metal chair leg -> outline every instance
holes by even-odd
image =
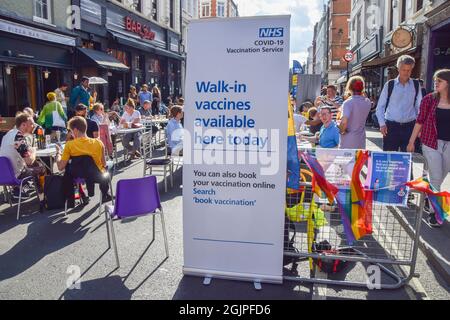
[[[112,200],[113,207],[115,204],[115,200],[113,191],[112,178],[109,181],[110,188],[110,192]]]
[[[109,221],[108,216],[109,214],[106,209],[105,212],[105,221],[107,233],[108,243],[108,249],[112,248],[111,247],[111,243],[110,236],[111,238],[110,231]]]
[[[19,220],[20,209],[21,205],[22,191],[22,184],[20,185],[19,198],[18,204],[17,215],[17,220]]]
[[[100,189],[100,196],[99,209],[98,216],[101,216],[102,212],[103,195]]]
[[[153,214],[152,217],[152,226],[153,224],[152,231],[152,243],[155,239],[155,214]]]
[[[174,173],[173,168],[173,162],[171,162],[170,167],[170,172],[171,186],[173,189],[173,171]]]
[[[165,191],[167,194],[167,178],[166,176],[167,170],[166,166],[164,166],[164,177]]]
[[[162,208],[160,213],[161,219],[163,235],[165,244],[166,257],[169,257],[169,254],[168,243],[166,231],[164,217],[163,211]]]
[[[108,216],[108,220],[110,225],[112,241],[115,254],[116,260],[117,268],[120,268],[120,265],[118,253],[117,246],[114,229],[112,217]]]

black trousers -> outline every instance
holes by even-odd
[[[415,121],[408,122],[403,124],[386,120],[387,131],[387,135],[383,139],[383,151],[396,151],[405,152],[415,125]],[[421,152],[420,143],[419,139],[416,139],[415,144],[415,152]]]

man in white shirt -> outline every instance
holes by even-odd
[[[44,209],[43,202],[43,191],[38,177],[45,175],[45,168],[36,161],[36,152],[34,148],[25,137],[32,134],[34,127],[34,122],[32,117],[25,113],[20,113],[16,116],[15,123],[15,128],[11,129],[3,138],[0,148],[0,156],[9,158],[12,164],[16,177],[19,179],[32,176],[34,179],[35,186],[38,191],[39,198],[41,202],[40,211]],[[19,188],[15,188],[13,192],[13,196],[18,198],[20,192]],[[22,198],[28,197],[27,191],[22,192]]]
[[[125,111],[119,123],[126,128],[133,128],[142,126],[141,121],[141,115],[139,111],[135,110],[135,106],[133,101],[129,100],[125,106]],[[130,156],[130,160],[141,156],[138,150],[140,148],[141,138],[141,131],[132,133],[128,133],[123,136],[122,142],[124,147],[128,152]],[[133,145],[130,144],[131,141],[133,141]]]

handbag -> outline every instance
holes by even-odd
[[[66,127],[65,122],[57,110],[54,110],[52,113],[53,127],[59,127],[64,128]]]

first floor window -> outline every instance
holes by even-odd
[[[34,17],[36,21],[41,22],[46,22],[50,23],[51,21],[51,5],[50,0],[34,0]]]
[[[209,17],[210,15],[210,3],[209,1],[207,2],[202,2],[201,12],[201,16],[204,17]]]
[[[218,1],[220,2],[217,2],[217,16],[220,17],[225,17],[225,4],[226,3]]]

